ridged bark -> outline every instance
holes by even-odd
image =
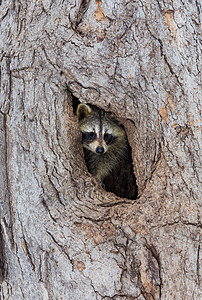
[[[0,262],[1,300],[76,299],[164,299],[200,299],[201,261],[200,235],[201,221],[200,209],[201,191],[201,177],[200,85],[199,81],[200,67],[200,46],[198,34],[199,30],[200,3],[196,1],[146,1],[106,0],[59,1],[47,0],[35,1],[2,0],[0,4],[0,32],[1,95],[0,102],[0,193],[1,199]],[[132,151],[132,157],[139,195],[137,200],[120,198],[102,189],[101,185],[87,171],[84,160],[78,121],[73,112],[72,97],[76,97],[82,102],[88,102],[113,113],[123,121]]]

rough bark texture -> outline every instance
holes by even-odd
[[[48,0],[34,1],[2,0],[0,8],[1,27],[0,44],[1,78],[0,151],[1,233],[0,265],[1,299],[44,299],[147,299],[200,299],[201,266],[200,261],[200,230],[201,226],[200,205],[201,196],[200,175],[201,168],[200,159],[201,151],[199,70],[200,46],[198,37],[200,6],[199,1],[168,1],[84,0],[80,1],[68,0],[60,1]],[[87,171],[82,150],[78,121],[73,112],[72,95],[84,102],[92,103],[115,114],[123,120],[131,147],[135,174],[138,186],[139,196],[135,201],[120,198],[102,189],[100,185]]]

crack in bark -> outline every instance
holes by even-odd
[[[46,168],[46,173],[50,183],[53,189],[54,193],[60,204],[64,207],[65,207],[65,206],[61,199],[59,192],[55,186],[52,180],[51,181],[51,177],[48,173],[47,161],[46,160],[44,156],[43,158]],[[55,156],[55,153],[52,148],[49,142],[49,135],[43,124],[41,120],[39,120],[41,126],[45,133],[45,134],[47,141],[48,144],[50,149],[51,149]]]
[[[172,155],[173,161],[175,161],[177,166],[178,166],[178,170],[181,170],[182,168],[182,164],[180,164],[178,157],[175,155],[174,154],[172,150],[170,148],[169,142],[167,142],[166,148],[171,155]],[[182,180],[183,183],[187,190],[191,195],[190,191],[192,191],[191,187],[189,186],[188,185],[183,177],[182,173],[180,172],[178,172],[178,174]],[[164,158],[167,163],[168,166],[171,172],[176,175],[177,173],[172,171],[172,165],[170,168],[169,163],[169,162],[170,161],[166,160],[166,158],[164,154]],[[183,148],[186,154],[186,152],[187,152],[185,148]],[[183,167],[184,169],[184,165],[183,163]],[[195,172],[194,173],[195,175]]]
[[[184,221],[179,218],[179,220],[171,222],[169,222],[162,224],[149,227],[153,230],[154,229],[163,228],[167,226],[174,226],[179,224],[180,225],[194,226],[194,227],[198,228],[202,228],[202,224],[200,222],[198,223],[188,222]]]
[[[4,114],[8,114],[10,109],[10,105],[11,89],[11,73],[10,66],[11,60],[10,56],[4,55],[2,59],[1,66],[1,91],[0,108],[2,113]]]
[[[122,271],[120,277],[121,286],[121,290],[123,290],[123,277],[125,273],[126,273],[128,269],[126,263],[127,265],[127,254],[129,242],[129,240],[126,236],[126,244],[121,245],[124,249],[125,255],[124,260],[124,264],[122,268],[121,267]],[[117,248],[115,244],[116,249],[122,254],[123,257],[123,255],[118,248],[118,244],[117,243]]]
[[[199,287],[200,285],[200,242],[198,247],[197,254],[197,262],[196,271]]]
[[[5,228],[9,229],[9,232],[6,233],[8,233],[9,241],[10,242],[13,249],[15,248],[14,235],[13,230],[13,226],[14,220],[13,222],[14,215],[13,217],[12,207],[11,194],[9,182],[9,170],[8,165],[9,167],[8,158],[8,138],[7,127],[6,123],[7,115],[4,115],[3,123],[4,137],[5,149],[4,153],[5,157],[5,161],[6,183],[6,187],[7,193],[6,193],[4,201],[5,201],[5,204],[8,208],[8,213],[9,223],[8,225],[4,217],[4,222]]]
[[[161,269],[161,265],[160,256],[155,247],[154,246],[154,245],[146,243],[148,242],[146,241],[145,245],[146,247],[150,252],[155,259],[158,265],[159,281],[160,281],[159,288],[159,299],[161,299],[162,291],[162,282]]]
[[[47,230],[46,231],[47,233],[51,238],[57,246],[60,251],[64,254],[67,259],[68,257],[68,259],[70,262],[72,266],[72,271],[74,271],[74,260],[70,258],[70,257],[66,250],[65,251],[65,246],[62,245],[58,243],[51,233]]]
[[[32,269],[35,273],[35,265],[32,259],[32,256],[30,252],[29,247],[24,234],[23,225],[20,219],[19,217],[19,220],[21,225],[22,235],[21,246],[23,250],[23,251],[28,258],[29,261],[32,267]],[[20,264],[20,259],[17,255],[19,261]],[[21,270],[23,274],[22,268],[21,266]],[[16,253],[17,254],[17,250]]]
[[[23,241],[24,243],[22,244],[23,250],[25,254],[25,256],[26,254],[28,258],[32,267],[32,268],[35,273],[35,264],[33,262],[31,254],[29,250],[28,244],[25,238],[24,233],[23,236]],[[21,225],[22,227],[22,224]]]
[[[2,283],[5,277],[5,244],[4,240],[3,235],[2,225],[0,223],[0,283]]]
[[[192,128],[186,124],[185,126],[181,126],[179,125],[174,128],[176,132],[177,135],[182,142],[183,144],[183,148],[185,152],[186,153],[187,153],[190,159],[191,164],[196,178],[199,183],[200,181],[200,177],[196,169],[196,158],[195,158],[192,150],[188,143],[186,143],[186,139],[192,140],[197,142],[194,137],[194,134]],[[197,155],[200,161],[200,157],[195,147],[195,150],[196,157]],[[200,145],[197,144],[197,145],[200,150]]]
[[[81,216],[86,220],[90,221],[94,223],[97,223],[98,224],[106,221],[110,221],[111,219],[111,217],[107,216],[105,216],[107,217],[103,216],[98,219],[93,218],[89,217],[87,217],[86,218],[85,213],[84,211],[80,209],[83,213],[85,215]],[[79,215],[76,217],[80,217]]]
[[[107,202],[109,203],[105,202],[107,203],[98,204],[99,207],[103,207],[104,208],[109,207],[113,207],[117,206],[121,204],[121,205],[124,204],[129,204],[131,205],[137,202],[137,199],[133,200],[132,200],[125,198],[121,198],[124,200],[120,201],[120,198],[116,199],[119,200],[119,201],[111,203]]]
[[[162,159],[162,152],[163,154],[162,148],[160,140],[158,144],[159,146],[158,151],[155,151],[157,150],[156,148],[158,147],[155,147],[155,149],[154,157],[151,163],[151,169],[150,176],[146,178],[145,179],[145,184],[144,182],[142,193],[146,188],[148,184],[150,184],[151,181],[154,174]],[[155,140],[155,146],[156,144],[156,138]]]
[[[75,16],[75,20],[71,20],[70,13],[69,16],[69,21],[71,25],[72,30],[77,33],[81,36],[85,36],[85,34],[78,28],[89,7],[91,0],[81,0],[80,6],[78,11],[76,15]]]
[[[53,223],[57,223],[57,220],[53,217],[47,204],[43,196],[41,194],[41,201],[46,210],[47,211],[48,211],[50,218],[55,222]]]
[[[58,190],[56,188],[49,175],[48,177],[49,181],[55,192],[55,194],[60,204],[64,207],[65,207],[65,205],[62,201]]]
[[[1,21],[3,21],[7,16],[10,9],[8,8],[5,12],[1,17]],[[0,5],[1,5],[1,4],[0,3]]]
[[[12,298],[9,297],[12,297],[12,286],[6,281],[4,281],[1,285],[1,292],[0,296],[2,296],[2,300],[7,300]]]
[[[50,295],[52,292],[52,286],[50,281],[49,280],[49,276],[50,270],[48,266],[49,252],[42,250],[44,249],[39,249],[42,251],[43,258],[40,254],[39,274],[39,281],[41,284],[42,291],[43,295],[43,299],[47,299],[48,300],[50,296],[50,300],[51,299]]]
[[[82,20],[82,19],[87,11],[91,0],[82,0],[81,2],[77,16],[76,15],[75,29],[77,29],[77,28],[81,22]]]
[[[16,247],[15,251],[15,255],[18,262],[19,268],[21,272],[22,276],[22,280],[24,280],[23,271],[23,270],[20,260],[20,256],[18,254],[18,246],[16,243],[15,247]]]

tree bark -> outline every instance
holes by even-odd
[[[3,0],[0,4],[1,31],[0,42],[1,84],[0,113],[0,190],[1,200],[0,261],[1,299],[117,299],[200,299],[201,263],[200,233],[201,225],[200,205],[201,195],[201,179],[200,83],[200,58],[199,27],[200,5],[198,1],[144,1],[108,0],[54,1],[49,0],[33,1]],[[118,197],[104,190],[98,182],[88,172],[85,164],[77,117],[73,114],[72,97],[112,112],[123,121],[132,151],[133,166],[138,188],[138,199],[132,200]]]

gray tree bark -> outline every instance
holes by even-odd
[[[34,1],[2,0],[0,8],[1,27],[0,45],[1,80],[0,149],[1,236],[0,263],[1,299],[100,299],[200,299],[200,284],[201,280],[200,249],[201,152],[200,85],[200,45],[199,41],[200,5],[199,1],[168,1],[84,0],[80,1],[70,0],[58,1],[48,0]],[[123,120],[131,148],[139,195],[137,200],[122,199],[102,189],[99,183],[87,171],[84,160],[78,122],[72,107],[72,94],[82,102],[87,102],[112,112]]]

